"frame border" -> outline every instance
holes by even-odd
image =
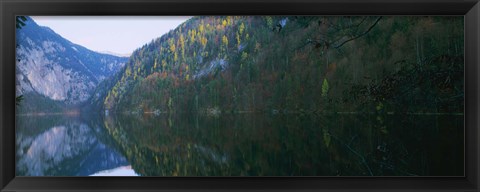
[[[325,0],[232,0],[228,1],[216,0],[101,0],[0,0],[0,72],[0,191],[110,191],[236,191],[240,190],[261,191],[369,191],[479,191],[480,139],[478,128],[480,90],[479,81],[480,13],[480,5],[479,0]],[[465,23],[465,177],[322,177],[156,177],[35,177],[15,177],[15,117],[14,112],[15,82],[15,15],[464,15]]]

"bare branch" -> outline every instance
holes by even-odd
[[[353,40],[357,39],[365,35],[372,30],[375,25],[379,22],[382,17],[383,16],[378,17],[374,23],[364,32],[363,33],[346,40],[339,44],[339,45],[333,47],[338,49],[339,48],[348,42],[352,41]]]

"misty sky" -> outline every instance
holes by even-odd
[[[110,52],[125,55],[129,55],[136,49],[148,43],[173,29],[191,17],[189,16],[34,16],[30,17],[40,26],[47,26],[63,37],[76,44],[81,45],[89,49],[100,52]]]

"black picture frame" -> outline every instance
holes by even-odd
[[[0,59],[0,127],[1,136],[0,147],[0,187],[2,192],[19,191],[213,191],[331,191],[479,191],[479,133],[478,129],[479,105],[479,69],[480,3],[476,0],[228,0],[102,0],[0,0],[0,40],[1,44]],[[465,19],[465,168],[465,177],[15,177],[15,52],[15,15],[464,15]]]

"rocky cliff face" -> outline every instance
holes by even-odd
[[[87,101],[92,95],[94,90],[99,83],[110,76],[114,74],[124,66],[128,59],[127,57],[121,57],[105,54],[95,52],[67,40],[62,37],[49,28],[38,25],[29,17],[26,25],[17,30],[16,37],[17,48],[16,53],[17,60],[16,67],[16,95],[40,95],[54,101],[66,104],[78,104]]]

